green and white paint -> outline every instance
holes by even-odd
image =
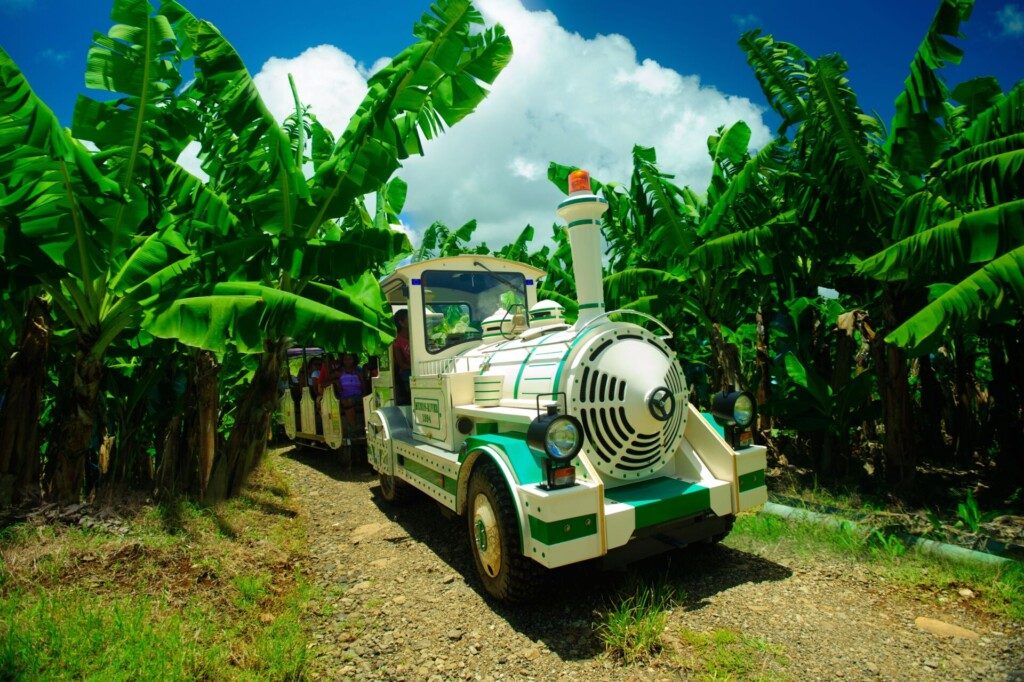
[[[600,218],[607,205],[588,191],[575,193],[559,206],[559,215],[567,221],[576,272],[580,317],[572,326],[563,323],[561,306],[551,301],[536,302],[536,282],[544,273],[532,267],[487,256],[454,256],[400,267],[382,286],[393,304],[408,307],[413,360],[412,405],[384,407],[368,415],[369,458],[375,469],[427,494],[452,511],[481,521],[469,539],[484,572],[495,560],[489,541],[496,506],[467,499],[470,477],[481,460],[494,462],[511,496],[521,554],[549,568],[592,559],[629,545],[641,531],[657,532],[686,521],[699,538],[703,521],[730,516],[765,503],[765,447],[732,448],[713,425],[689,404],[689,392],[675,355],[663,338],[637,323],[605,313],[600,281]],[[420,282],[426,270],[452,270],[471,282],[476,272],[499,278],[522,275],[527,284],[525,308],[532,313],[527,326],[501,309],[482,322],[480,338],[440,351],[427,349],[415,330],[421,329],[426,294]],[[583,448],[574,461],[576,485],[555,490],[546,488],[546,454],[528,447],[525,434],[530,425],[550,404],[580,420]],[[708,537],[723,527],[719,522],[706,524]]]

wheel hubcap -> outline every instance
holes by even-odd
[[[477,495],[473,502],[473,523],[475,546],[476,552],[483,568],[487,575],[493,578],[498,574],[501,568],[501,549],[500,534],[496,515],[487,497],[482,493]]]

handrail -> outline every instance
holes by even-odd
[[[587,329],[597,321],[615,314],[630,314],[638,316],[654,323],[666,332],[666,335],[659,337],[663,340],[669,339],[673,337],[673,332],[666,325],[656,318],[649,314],[634,310],[622,308],[602,313],[591,319],[579,329],[579,334]]]
[[[652,322],[667,333],[657,338],[663,340],[673,338],[673,333],[666,325],[656,318],[646,313],[628,309],[618,309],[603,313],[591,319],[577,330],[574,336],[581,334],[593,326],[597,322],[616,314],[631,314]],[[439,374],[452,371],[460,360],[468,360],[467,355],[458,355],[453,357],[421,361],[417,364],[422,374],[425,369],[428,375]],[[572,341],[567,339],[556,341],[543,341],[534,345],[534,347],[553,345],[568,345]],[[483,361],[483,365],[488,366],[491,358],[502,349],[495,348],[480,354],[487,356]],[[573,329],[570,327],[552,330],[551,334]],[[478,347],[470,350],[477,350]]]

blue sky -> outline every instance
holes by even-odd
[[[864,108],[888,118],[911,57],[938,3],[928,0],[872,0],[851,5],[813,0],[790,0],[733,2],[595,1],[582,4],[576,0],[528,0],[527,8],[552,10],[564,28],[586,36],[620,33],[632,42],[641,58],[650,58],[683,74],[698,74],[703,82],[761,103],[760,91],[735,42],[742,31],[758,27],[780,39],[796,43],[812,56],[839,51],[851,65],[850,76]],[[312,45],[335,44],[367,65],[402,48],[408,42],[411,26],[429,3],[423,1],[301,3],[312,9],[282,11],[283,3],[266,0],[250,0],[243,5],[227,0],[205,0],[184,3],[198,16],[211,20],[230,39],[254,72],[271,56],[295,56]],[[0,44],[12,55],[39,93],[65,122],[69,120],[76,92],[82,91],[82,69],[92,33],[108,29],[110,3],[87,0],[0,0]],[[1024,4],[979,0],[964,32],[965,63],[947,72],[949,84],[979,75],[995,75],[1005,89],[1024,76]]]
[[[865,0],[856,4],[801,0],[709,2],[534,0],[480,0],[486,18],[507,24],[517,55],[481,111],[428,147],[427,159],[412,161],[404,173],[410,181],[410,222],[417,231],[438,216],[453,224],[474,216],[491,223],[481,234],[494,244],[514,238],[513,229],[527,220],[543,227],[551,207],[530,211],[520,206],[554,199],[542,176],[548,160],[586,164],[613,179],[628,180],[628,152],[633,142],[656,145],[663,164],[700,190],[707,181],[703,139],[718,126],[742,118],[754,128],[753,145],[763,144],[777,124],[735,42],[743,30],[760,27],[814,55],[839,51],[851,65],[850,77],[864,110],[878,112],[887,122],[914,51],[938,4],[932,0]],[[288,72],[295,72],[301,93],[338,132],[362,95],[361,83],[374,63],[409,43],[411,26],[428,5],[428,0],[380,2],[309,2],[290,6],[269,0],[184,2],[195,14],[216,24],[240,52],[274,112],[283,115],[288,104],[282,85]],[[0,45],[17,61],[37,92],[67,124],[82,84],[84,59],[93,31],[107,31],[110,3],[87,0],[0,0]],[[963,65],[943,73],[950,85],[980,74],[995,75],[1005,90],[1024,75],[1024,1],[979,0],[961,42],[966,54]],[[507,197],[482,201],[480,187],[489,174],[509,178]],[[578,94],[575,101],[561,100],[566,89]],[[507,139],[507,148],[492,144],[499,137]],[[568,128],[561,119],[568,115],[574,120]]]

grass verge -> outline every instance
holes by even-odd
[[[966,588],[974,595],[971,599],[976,606],[987,612],[1020,620],[1024,618],[1024,565],[1012,561],[1000,566],[978,565],[954,562],[923,554],[907,546],[894,536],[876,532],[866,535],[847,528],[834,528],[762,514],[747,514],[739,517],[726,543],[736,549],[762,554],[828,555],[834,558],[861,560],[884,577],[918,588],[927,597],[940,602],[964,599],[959,590]]]
[[[0,679],[194,680],[201,679],[302,680],[307,640],[299,618],[312,590],[304,582],[298,564],[306,549],[305,524],[272,453],[239,498],[211,508],[185,502],[138,508],[128,519],[129,531],[123,535],[76,527],[19,525],[4,530],[0,538]]]

